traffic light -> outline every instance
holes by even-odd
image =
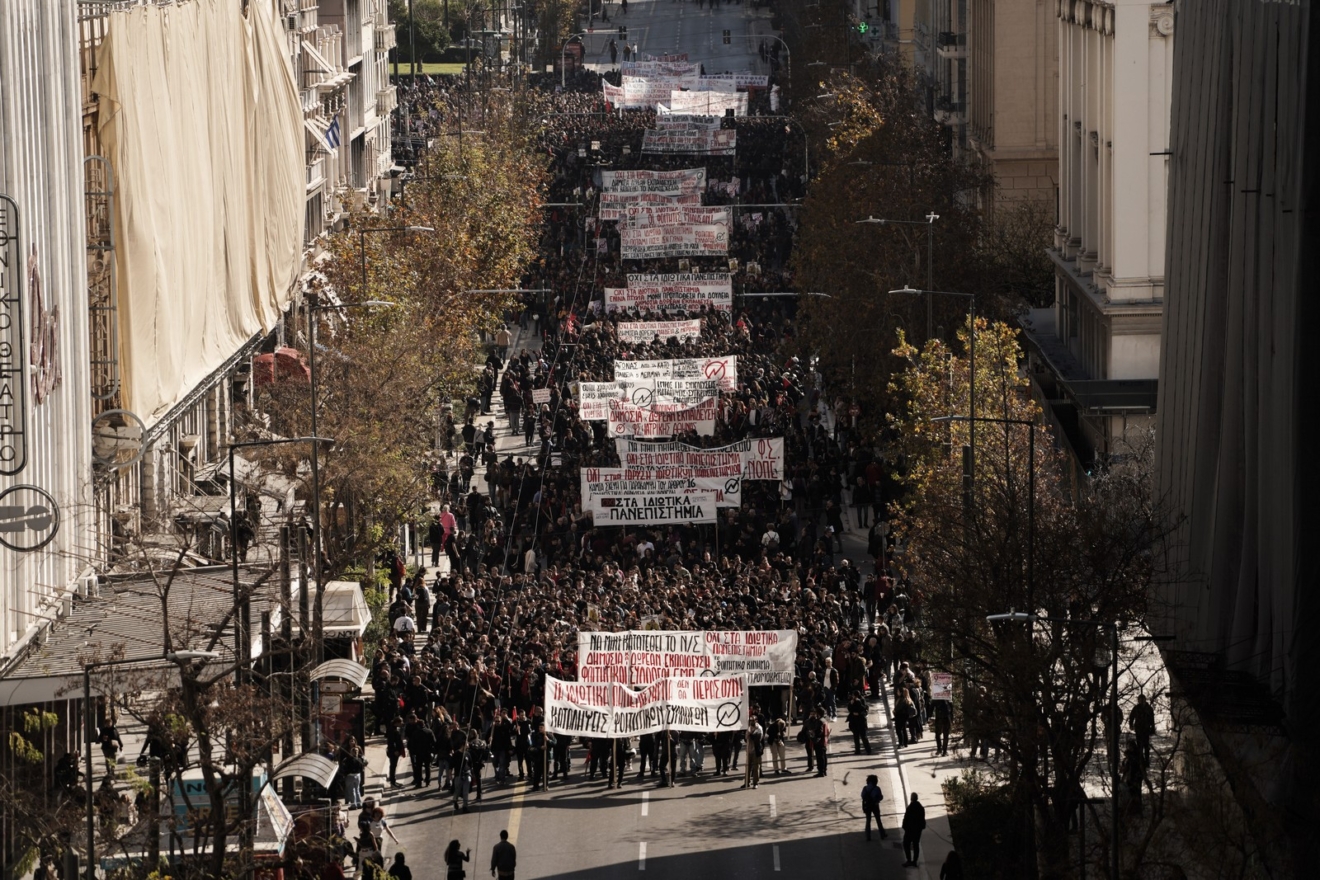
[[[723,32],[723,43],[727,45],[731,43],[731,31],[726,28]]]

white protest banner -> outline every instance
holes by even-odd
[[[637,497],[684,494],[690,491],[709,491],[697,485],[695,480],[683,478],[671,479],[657,479],[646,471],[636,471],[630,472],[623,468],[582,468],[580,472],[581,485],[580,490],[585,503],[588,498],[627,495]]]
[[[625,399],[627,392],[625,387],[616,382],[580,382],[579,387],[579,418],[585,421],[604,421],[608,419],[608,401],[612,399]]]
[[[692,491],[685,494],[657,496],[639,496],[617,495],[591,496],[583,499],[584,509],[593,515],[593,525],[599,527],[635,524],[710,524],[716,521],[717,502],[713,492]]]
[[[628,288],[606,288],[604,298],[606,311],[635,310],[644,312],[667,311],[698,311],[705,307],[728,312],[732,307],[732,292],[731,275],[727,273],[634,274],[628,275]]]
[[[696,491],[709,491],[715,494],[717,508],[737,508],[741,506],[741,477],[735,474],[729,475],[695,476],[700,471],[696,468],[675,470],[652,468],[587,468],[582,470],[581,491],[584,507],[588,506],[594,496],[632,495],[637,496],[675,494]]]
[[[727,228],[732,216],[729,207],[711,207],[636,205],[627,205],[624,219],[627,228],[640,228],[657,226],[722,224]]]
[[[636,76],[623,75],[621,79],[623,94],[622,106],[626,108],[650,108],[661,102],[665,102],[675,90],[697,87],[700,83],[700,76],[698,71],[694,69],[684,74]]]
[[[656,193],[673,195],[686,194],[699,194],[706,188],[706,168],[699,168],[658,171],[639,169],[601,172],[602,193]]]
[[[606,81],[602,81],[603,94],[604,102],[614,108],[619,108],[623,106],[624,102],[624,91],[621,87],[612,85]]]
[[[671,114],[715,115],[723,116],[727,110],[733,110],[735,116],[746,116],[748,103],[746,92],[718,91],[692,91],[674,90],[669,93],[667,105]],[[659,101],[665,101],[662,96]]]
[[[756,74],[744,71],[735,73],[709,74],[700,77],[697,88],[704,90],[716,90],[704,88],[709,84],[719,85],[726,88],[730,85],[734,88],[741,90],[751,87],[758,87],[763,88],[768,86],[768,76]]]
[[[719,381],[714,379],[656,379],[649,387],[639,386],[632,388],[629,393],[630,401],[639,406],[659,406],[692,407],[718,396],[721,391]]]
[[[794,675],[798,633],[794,630],[705,631],[706,652],[712,659],[717,674],[745,676],[748,686],[767,685],[791,685]]]
[[[598,216],[600,221],[614,221],[626,219],[628,208],[635,206],[648,206],[664,208],[674,208],[683,207],[696,208],[701,207],[701,195],[696,193],[692,194],[674,194],[602,192],[599,197],[599,205]]]
[[[624,688],[612,683],[567,682],[547,676],[545,686],[545,715],[547,729],[553,733],[573,736],[606,737],[612,725],[612,710],[615,703],[614,690]]]
[[[647,407],[638,406],[627,401],[610,400],[608,417],[610,434],[617,437],[624,436],[667,438],[680,433],[694,432],[700,436],[713,436],[719,408],[717,401],[713,399],[689,408],[684,408],[655,405]]]
[[[703,631],[668,631],[656,632],[635,630],[614,633],[606,632],[581,631],[578,635],[578,660],[580,681],[598,684],[618,683],[632,685],[646,685],[671,677],[713,676],[713,662],[706,651]]]
[[[672,62],[689,61],[689,53],[669,53],[657,55],[653,55],[648,53],[640,60],[647,61]]]
[[[549,404],[551,397],[551,390],[548,388],[532,389],[532,399],[534,404]]]
[[[696,127],[684,129],[675,128],[657,129],[649,129],[644,132],[641,153],[646,154],[687,154],[725,156],[735,156],[737,143],[736,130],[712,130]]]
[[[681,61],[668,61],[639,60],[621,62],[620,68],[621,74],[631,76],[690,76],[695,72],[699,74],[696,64],[685,60]]]
[[[699,319],[679,321],[629,322],[620,322],[617,326],[617,337],[620,342],[637,343],[650,343],[657,337],[664,341],[675,337],[681,340],[698,339],[701,332],[701,323]]]
[[[671,226],[620,229],[620,246],[622,260],[644,260],[670,257],[726,255],[728,251],[729,233],[727,225],[711,224],[707,225]]]
[[[684,114],[668,114],[659,116],[656,120],[656,128],[662,130],[719,129],[721,125],[720,117],[711,116]]]
[[[652,387],[655,380],[716,380],[721,390],[728,391],[736,390],[738,380],[737,355],[728,355],[716,357],[648,360],[644,361],[631,361],[615,360],[614,365],[615,381],[624,383],[629,390],[640,385]]]
[[[700,471],[701,468],[721,468],[720,474],[738,473],[745,480],[783,480],[783,438],[764,438],[750,439],[719,447],[705,449],[678,442],[664,443],[642,443],[623,437],[615,437],[616,452],[624,468],[654,468],[660,476],[682,476],[715,475]]]
[[[743,450],[744,462],[743,479],[752,480],[782,481],[784,477],[784,463],[783,438],[758,438],[745,440],[733,445],[737,447],[747,447]]]
[[[748,686],[792,684],[798,635],[794,630],[706,631],[663,631],[633,630],[619,633],[580,632],[578,639],[579,676],[584,682],[640,685],[668,678],[703,681],[719,675],[745,675]]]
[[[569,682],[547,676],[544,707],[547,730],[558,735],[600,738],[620,738],[651,734],[667,729],[703,732],[737,731],[744,728],[748,714],[748,693],[746,683],[738,677],[661,678],[636,691],[617,683]]]
[[[951,673],[945,672],[930,672],[931,682],[930,690],[932,700],[953,701],[953,678]]]

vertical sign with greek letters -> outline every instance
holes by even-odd
[[[17,204],[8,196],[0,195],[0,475],[12,476],[20,473],[27,465],[27,438],[25,429],[27,410],[27,384],[25,380],[24,363],[26,357],[24,307],[20,281],[22,260],[19,236],[19,218]]]

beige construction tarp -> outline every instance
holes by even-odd
[[[279,27],[270,2],[249,2],[246,16],[237,0],[194,0],[169,7],[137,6],[111,15],[94,85],[99,101],[101,138],[117,179],[119,200],[115,217],[118,246],[120,353],[125,406],[151,425],[257,332],[270,329],[288,300],[299,269],[305,206],[304,136],[299,98]]]

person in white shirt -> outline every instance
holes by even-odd
[[[397,618],[393,624],[393,628],[396,635],[402,636],[406,634],[413,634],[417,631],[416,622],[410,613],[404,613]]]
[[[637,544],[636,551],[639,558],[644,558],[646,555],[646,551],[650,550],[653,554],[655,550],[655,546],[651,540],[647,539],[644,539]]]
[[[767,549],[777,548],[781,538],[772,525],[766,531],[761,540],[762,546]]]

